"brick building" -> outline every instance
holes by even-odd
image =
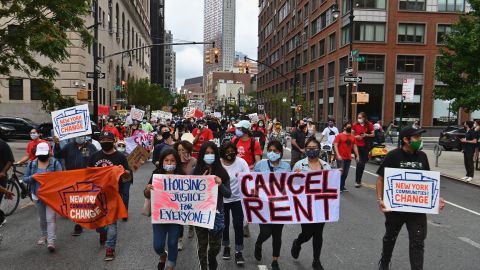
[[[293,97],[293,85],[297,85],[297,97],[305,100],[311,110],[308,114],[317,121],[325,122],[328,117],[334,117],[340,123],[352,116],[347,116],[346,101],[348,85],[344,82],[345,70],[351,66],[354,76],[363,77],[363,82],[353,86],[352,92],[365,92],[369,94],[369,103],[361,105],[351,105],[351,113],[363,111],[373,120],[382,119],[386,124],[394,119],[399,120],[402,83],[405,78],[415,79],[414,102],[404,103],[403,116],[407,123],[419,119],[423,126],[440,126],[457,121],[455,114],[449,111],[449,102],[433,99],[433,88],[439,84],[434,78],[434,69],[436,58],[439,54],[443,34],[451,31],[451,26],[461,13],[469,10],[469,4],[462,0],[354,0],[353,49],[366,62],[354,62],[350,66],[349,59],[350,0],[260,0],[258,58],[279,71],[279,74],[262,65],[259,66],[258,87],[259,104],[265,104],[266,111],[285,122],[288,116],[285,109],[268,101],[271,96]],[[339,15],[337,19],[332,12],[335,4],[338,4]]]
[[[232,72],[210,72],[207,76],[206,83],[207,81],[206,90],[206,102],[207,106],[214,107],[218,104],[217,99],[218,101],[217,93],[219,89],[219,83],[240,83],[244,85],[243,89],[240,91],[242,96],[247,94],[251,92],[254,88],[254,81],[252,78],[251,74],[238,73]],[[234,98],[238,93],[236,92],[232,94]]]

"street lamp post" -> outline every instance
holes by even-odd
[[[94,12],[94,28],[93,51],[93,65],[94,71],[93,69],[94,74],[93,83],[93,120],[97,125],[98,123],[98,101],[99,103],[98,96],[98,77],[99,73],[98,68],[98,64],[99,60],[98,53],[99,48],[98,47],[98,29],[99,25],[98,4],[98,0],[94,0],[93,4]]]

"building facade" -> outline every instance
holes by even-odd
[[[174,50],[172,45],[165,46],[164,65],[164,82],[163,87],[169,90],[172,94],[176,93],[176,53]],[[165,31],[165,43],[173,43],[173,34],[169,31]]]
[[[307,106],[302,115],[311,117],[321,123],[332,117],[340,123],[353,117],[357,112],[364,111],[372,121],[381,119],[385,123],[400,119],[402,88],[403,79],[415,79],[414,97],[412,102],[404,103],[402,115],[404,121],[409,122],[420,119],[422,126],[440,126],[455,122],[454,112],[449,111],[449,102],[433,99],[433,88],[441,84],[434,79],[434,67],[442,42],[442,36],[451,31],[451,25],[457,21],[459,15],[471,8],[464,0],[397,0],[393,1],[381,0],[355,0],[352,37],[353,63],[349,61],[350,49],[350,0],[290,0],[282,1],[260,0],[258,57],[260,61],[267,63],[280,72],[259,65],[258,86],[259,104],[264,104],[268,113],[287,121],[288,117],[281,106],[269,103],[269,97],[278,96],[292,98],[295,91],[295,100],[303,100]],[[347,100],[347,90],[351,87],[353,92],[365,92],[369,94],[369,102],[365,104],[350,104],[351,99]],[[362,83],[350,85],[344,82],[346,71],[351,68],[353,77],[362,77]],[[334,6],[338,2],[339,17],[334,16]],[[350,105],[348,116],[346,107]]]
[[[118,52],[151,44],[150,33],[150,3],[146,0],[139,1],[131,0],[109,0],[107,1],[99,1],[99,23],[98,54],[101,59],[99,63],[101,73],[105,73],[105,79],[98,79],[98,98],[100,105],[112,106],[117,104],[117,98],[121,98],[121,81],[130,78],[138,79],[150,76],[150,49],[143,49],[107,58],[102,57]],[[11,115],[28,118],[36,122],[50,122],[52,117],[41,109],[39,78],[29,78],[20,71],[13,71],[11,77],[0,77],[0,115]],[[93,46],[83,47],[78,34],[72,32],[67,34],[73,45],[69,47],[70,57],[67,61],[54,65],[58,69],[59,75],[53,84],[61,90],[62,95],[69,96],[76,98],[78,90],[88,90],[88,100],[77,100],[78,104],[88,102],[92,105],[93,98],[92,94],[93,80],[86,77],[86,72],[93,72]],[[86,25],[94,25],[94,11],[84,19]],[[41,60],[43,65],[49,63],[45,60]],[[94,113],[91,105],[90,112]],[[128,67],[130,61],[132,66]]]
[[[186,96],[187,100],[205,100],[205,94],[203,90],[203,78],[204,77],[200,76],[199,77],[191,78],[185,80],[184,84],[181,88],[180,90],[180,94],[184,94]]]
[[[211,108],[215,108],[218,104],[217,100],[222,98],[222,96],[218,96],[219,82],[227,83],[232,84],[236,84],[240,83],[244,86],[243,89],[239,90],[241,93],[241,95],[247,95],[251,92],[254,87],[252,83],[252,76],[249,74],[230,72],[211,72],[207,75],[206,96],[206,105]],[[230,93],[225,97],[228,98]],[[234,98],[236,96],[231,96]]]
[[[165,5],[164,0],[150,0],[150,7],[151,5],[150,13],[151,39],[153,44],[160,44],[165,43]],[[164,64],[165,46],[154,46],[151,50],[151,82],[164,86]]]

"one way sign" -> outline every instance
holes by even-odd
[[[349,83],[361,83],[363,79],[362,77],[353,77],[345,76],[344,78],[344,82]]]
[[[87,72],[86,75],[87,78],[94,78],[94,72]],[[105,79],[106,76],[105,73],[98,73],[98,79]]]

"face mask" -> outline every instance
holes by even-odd
[[[203,159],[206,164],[209,165],[213,164],[215,160],[215,155],[213,154],[205,154],[204,158]]]
[[[32,140],[35,140],[39,137],[38,133],[31,133],[30,136]]]
[[[143,124],[147,124],[145,123],[148,121],[144,120],[142,122]]]
[[[306,153],[307,157],[310,158],[317,158],[319,155],[319,150],[307,150]]]
[[[102,142],[101,144],[100,142],[102,150],[107,151],[113,150],[112,149],[114,146],[113,142]]]
[[[258,125],[259,127],[263,127],[263,123],[259,123]]]
[[[85,141],[91,141],[92,138],[89,136],[85,136]]]
[[[200,129],[203,129],[204,128],[204,124],[200,124],[198,125]]]
[[[162,138],[166,140],[167,139],[170,137],[170,132],[167,131],[162,133]]]
[[[226,159],[230,161],[234,161],[236,157],[235,153],[228,153],[230,154],[226,154]]]
[[[46,162],[49,158],[49,155],[40,155],[36,157],[38,158],[38,160],[42,162]]]
[[[126,148],[122,146],[123,147],[117,147],[117,151],[121,152],[119,153],[124,153],[126,150]]]
[[[360,124],[363,124],[364,123],[364,119],[363,118],[359,118],[357,119]]]
[[[79,145],[84,144],[86,140],[85,141],[85,137],[76,137],[75,139],[75,143]]]
[[[243,131],[242,131],[238,129],[236,129],[235,132],[235,136],[238,137],[243,137],[244,135]]]
[[[276,153],[272,151],[268,152],[267,153],[267,157],[269,161],[274,162],[280,159],[281,155],[278,153]]]
[[[352,131],[352,127],[348,127],[344,130],[348,133],[351,133]]]
[[[328,123],[329,127],[333,127],[334,126],[333,123],[329,123],[329,125]]]
[[[172,172],[176,169],[176,165],[163,165],[163,169],[167,172]]]
[[[415,141],[410,141],[410,146],[411,146],[413,150],[417,151],[421,149],[423,145],[423,144],[422,140],[419,140]]]

